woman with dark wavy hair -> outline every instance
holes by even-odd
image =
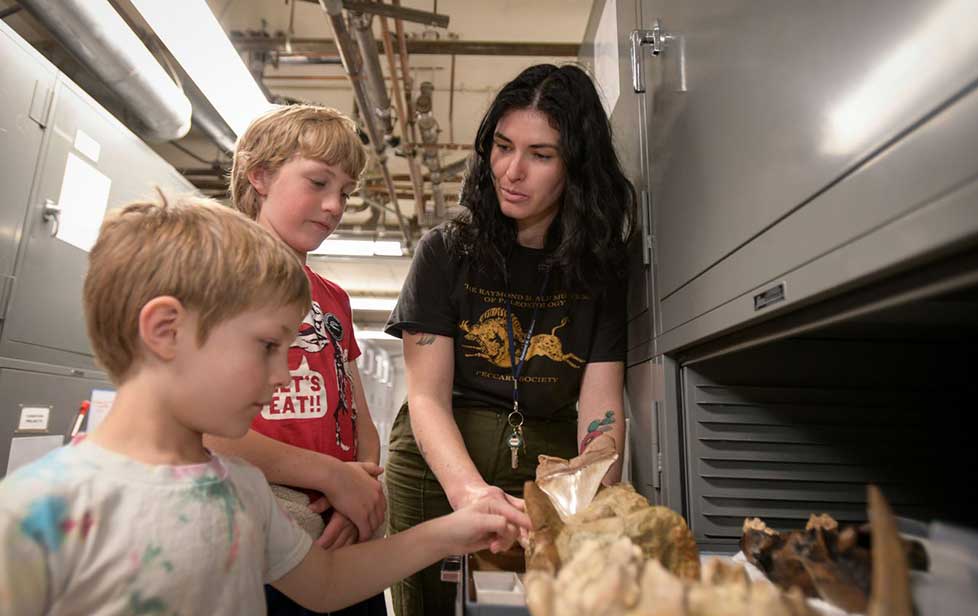
[[[390,532],[398,532],[480,498],[522,509],[523,482],[534,478],[538,454],[574,457],[602,432],[613,436],[620,454],[624,444],[623,389],[625,346],[626,245],[635,221],[636,197],[614,151],[610,125],[590,77],[577,66],[534,65],[502,87],[482,121],[475,140],[475,151],[460,195],[464,214],[423,236],[386,331],[403,339],[408,395],[392,430],[386,474],[389,496]],[[394,586],[394,607],[399,616],[453,614],[454,586],[441,582],[435,566]],[[605,481],[618,480],[620,459]]]

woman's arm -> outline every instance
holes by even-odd
[[[421,452],[443,488],[453,509],[457,510],[481,499],[490,499],[514,515],[523,510],[522,500],[507,494],[500,488],[487,484],[472,461],[452,413],[452,388],[454,376],[454,346],[451,338],[432,334],[404,331],[403,336],[404,355],[406,370],[409,408],[412,430]]]
[[[453,508],[457,509],[469,501],[469,496],[486,487],[486,483],[472,461],[453,416],[452,405],[452,391],[454,375],[454,346],[451,338],[427,333],[405,331],[402,335],[410,417],[412,429],[420,451],[442,486]]]
[[[606,433],[614,438],[619,457],[604,478],[604,484],[618,483],[621,478],[625,434],[624,415],[624,367],[623,362],[598,362],[586,364],[582,379],[578,410],[578,435],[579,451],[582,451],[593,438],[602,433]]]

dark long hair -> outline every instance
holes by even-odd
[[[516,242],[516,223],[502,214],[495,190],[490,158],[497,122],[510,110],[531,109],[543,112],[559,134],[558,150],[566,171],[565,185],[559,212],[548,230],[546,241],[549,263],[566,285],[602,288],[610,275],[625,277],[626,245],[633,231],[636,217],[636,197],[634,188],[624,174],[613,146],[610,124],[590,77],[578,66],[541,64],[527,68],[501,89],[482,120],[475,139],[474,152],[461,188],[460,203],[467,209],[449,225],[449,245],[453,252],[471,257],[481,267],[501,273],[505,267],[505,257]]]

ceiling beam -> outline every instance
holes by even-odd
[[[408,53],[423,55],[464,55],[487,56],[536,56],[577,57],[580,47],[580,43],[564,42],[479,41],[410,39],[406,41]],[[237,31],[233,31],[230,38],[235,47],[243,51],[262,51],[285,50],[286,40],[284,36],[271,36],[247,34]],[[291,53],[338,54],[335,43],[332,39],[320,38],[291,38]],[[378,51],[383,52],[382,43],[378,41]]]

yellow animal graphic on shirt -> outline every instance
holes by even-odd
[[[464,356],[484,358],[497,366],[507,368],[512,367],[506,326],[507,312],[505,308],[495,307],[487,310],[481,315],[476,323],[471,325],[468,320],[463,320],[458,326],[465,334],[463,348],[469,351]],[[563,352],[562,342],[556,334],[557,330],[565,326],[570,320],[566,317],[547,334],[536,334],[531,337],[526,360],[536,357],[546,357],[556,362],[565,363],[577,369],[586,362],[575,354]],[[513,333],[518,354],[525,340],[525,333],[517,317],[513,315]]]

